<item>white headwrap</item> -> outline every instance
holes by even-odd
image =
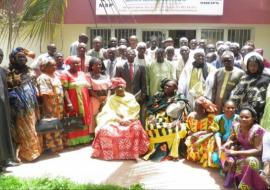
[[[137,45],[136,49],[141,48],[146,48],[146,43],[144,42],[139,42]]]
[[[174,47],[172,46],[168,46],[167,48],[166,46],[165,52],[170,51],[168,50],[174,51]]]
[[[228,55],[233,58],[234,58],[234,56],[233,52],[232,52],[228,50],[224,51],[221,57],[225,57],[223,56]]]
[[[217,47],[217,51],[219,51],[221,49],[229,50],[229,46],[225,44],[223,44]]]
[[[253,56],[254,56],[262,61],[265,59],[258,53],[256,52],[251,52],[247,54],[246,54],[244,58],[244,64],[246,68],[247,64],[247,63],[249,59]]]
[[[203,54],[205,57],[205,53],[204,49],[198,48],[194,50],[193,53],[194,57],[196,54]]]

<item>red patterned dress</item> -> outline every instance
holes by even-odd
[[[135,98],[132,94],[126,92],[124,98],[116,95],[109,96],[108,100],[100,113],[98,114],[97,119],[96,137],[95,138],[92,145],[93,150],[92,157],[94,157],[106,160],[133,159],[137,159],[141,155],[145,154],[148,150],[149,144],[149,140],[147,135],[138,119],[139,115],[139,111],[140,107]],[[127,126],[122,126],[115,120],[120,117],[129,120],[135,120]]]

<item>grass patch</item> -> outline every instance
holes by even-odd
[[[114,185],[109,185],[103,184],[99,185],[93,184],[80,184],[72,182],[70,179],[64,178],[63,177],[53,178],[46,177],[30,179],[25,179],[12,176],[1,176],[0,174],[0,190],[12,190],[16,189],[21,190],[144,190],[144,187],[140,184],[135,184],[127,188]]]

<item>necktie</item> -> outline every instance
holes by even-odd
[[[111,78],[113,76],[113,72],[114,66],[113,68],[113,63],[114,62],[110,61],[109,74]]]
[[[133,67],[133,63],[129,63],[129,67],[130,79],[132,80],[133,79],[134,71]]]

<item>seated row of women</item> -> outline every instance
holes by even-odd
[[[224,114],[215,116],[216,106],[207,99],[203,97],[198,98],[195,103],[195,108],[193,112],[189,113],[190,109],[188,103],[184,97],[174,92],[177,87],[177,82],[173,80],[162,80],[162,87],[163,91],[157,94],[148,102],[145,131],[138,120],[139,114],[139,105],[131,94],[124,91],[125,85],[125,80],[116,77],[113,81],[113,86],[116,87],[116,93],[109,98],[102,110],[97,117],[97,124],[96,135],[92,146],[93,150],[92,157],[108,160],[123,159],[138,159],[140,155],[145,160],[152,160],[159,161],[169,159],[178,159],[181,153],[186,159],[200,163],[204,167],[210,167],[219,168],[221,173],[226,175],[225,182],[225,187],[231,187],[235,184],[240,189],[247,187],[255,189],[263,189],[268,187],[265,178],[259,175],[259,170],[262,169],[262,140],[266,131],[257,124],[256,116],[256,111],[250,107],[243,107],[240,111],[240,115],[235,114],[236,107],[233,101],[226,101],[224,108]],[[265,167],[269,167],[269,159],[264,163]]]

